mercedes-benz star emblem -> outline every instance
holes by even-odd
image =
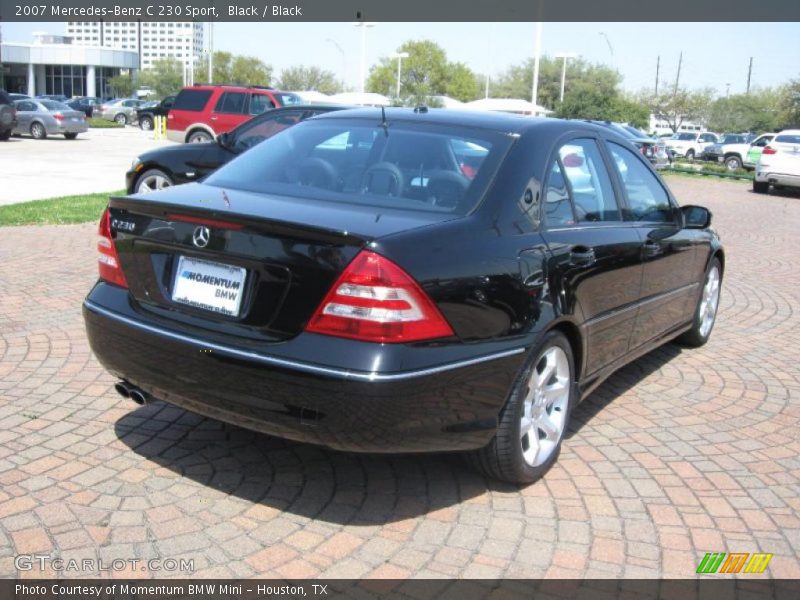
[[[195,228],[192,238],[194,245],[199,248],[203,248],[206,247],[210,239],[210,231],[208,227],[204,226],[199,226]]]

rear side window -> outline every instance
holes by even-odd
[[[778,143],[800,144],[800,135],[777,135],[774,141]]]
[[[202,111],[205,107],[212,93],[210,90],[182,90],[176,98],[173,108],[177,110],[198,111]]]
[[[565,175],[570,185],[574,210],[577,222],[585,223],[621,220],[610,179],[595,141],[590,139],[577,139],[562,146],[559,152]]]
[[[247,94],[239,92],[224,92],[218,100],[214,110],[219,113],[236,114],[244,114]]]
[[[668,194],[656,177],[634,152],[610,141],[608,145],[621,181],[625,189],[628,205],[625,216],[630,220],[648,222],[674,222],[673,213]]]
[[[289,93],[273,92],[274,95],[280,103],[282,107],[283,106],[302,104],[303,102],[302,98],[298,95]]]
[[[252,94],[250,102],[249,113],[251,115],[258,115],[275,107],[275,105],[267,95],[261,94]]]
[[[0,104],[7,104],[11,105],[12,101],[10,97],[5,91],[1,90],[0,91]]]

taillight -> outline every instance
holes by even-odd
[[[64,117],[63,114],[59,113],[54,113],[52,116],[58,121],[62,121]]]
[[[126,279],[121,269],[118,256],[113,239],[110,224],[110,214],[107,207],[101,217],[98,229],[99,236],[97,249],[99,253],[98,260],[99,274],[100,278],[110,283],[126,288],[128,287]]]
[[[772,155],[777,154],[777,150],[771,147],[771,146],[767,146],[763,149],[762,154],[765,155]]]
[[[369,251],[362,251],[346,268],[326,296],[306,327],[306,331],[322,334],[380,343],[401,343],[453,336],[453,331],[433,302],[413,278],[387,258]]]

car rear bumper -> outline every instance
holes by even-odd
[[[100,282],[87,299],[82,310],[92,351],[107,370],[159,399],[196,413],[282,438],[328,446],[340,450],[364,452],[420,452],[468,450],[485,446],[495,434],[497,419],[526,353],[523,347],[479,354],[445,363],[433,361],[427,366],[415,365],[413,369],[388,371],[342,368],[348,341],[307,334],[257,350],[212,342],[151,321],[131,308],[128,302],[116,304],[113,309],[96,303],[113,287]],[[341,353],[329,352],[341,364],[329,365],[290,358],[289,347],[301,344],[341,344]],[[375,345],[376,353],[386,351],[386,346]],[[128,292],[115,288],[120,295]]]
[[[792,174],[776,172],[772,172],[767,170],[758,170],[757,168],[755,175],[755,180],[759,182],[767,182],[774,185],[800,188],[800,174]]]
[[[84,133],[88,131],[88,126],[85,122],[79,123],[64,123],[60,125],[51,132],[47,133]]]

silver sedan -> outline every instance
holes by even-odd
[[[137,116],[136,109],[145,102],[135,99],[118,99],[107,102],[103,102],[100,106],[96,107],[93,116],[107,120],[116,122],[121,125],[132,123],[136,120]]]
[[[17,124],[13,131],[14,135],[29,134],[36,139],[44,139],[49,135],[58,135],[63,134],[66,139],[75,139],[79,133],[84,133],[89,129],[83,112],[74,110],[62,103],[50,100],[25,99],[14,102],[17,113]]]

